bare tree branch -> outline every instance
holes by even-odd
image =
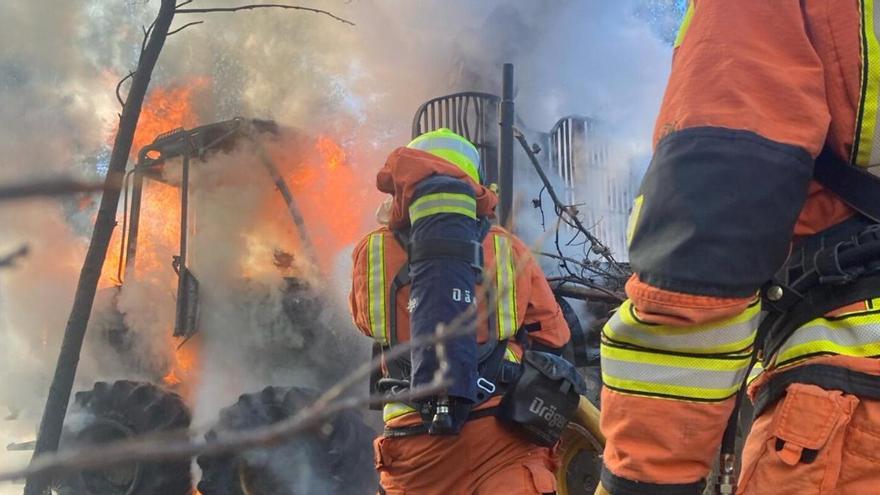
[[[186,0],[176,5],[175,8],[178,9],[193,2],[195,0]]]
[[[121,88],[125,81],[133,77],[135,71],[130,71],[127,75],[120,80],[117,85],[115,90],[117,99],[120,105],[124,107],[125,103],[122,98],[120,94]]]
[[[218,432],[218,436],[213,440],[189,439],[189,431],[185,430],[157,435],[147,435],[91,447],[87,449],[72,449],[37,457],[26,468],[0,473],[0,481],[14,480],[35,475],[46,475],[67,471],[75,471],[107,468],[133,462],[184,459],[203,454],[219,454],[275,444],[298,436],[323,424],[330,418],[338,413],[372,404],[380,404],[389,400],[379,394],[348,398],[327,404],[319,402],[305,408],[293,416],[271,425],[239,431]],[[393,400],[416,400],[437,394],[446,387],[448,383],[434,383],[395,396]]]
[[[14,200],[37,197],[48,197],[65,195],[77,193],[94,192],[102,190],[104,184],[98,183],[86,183],[67,178],[59,178],[12,185],[0,185],[0,202],[8,200]]]
[[[195,21],[186,24],[168,33],[168,36],[178,33],[182,31],[186,28],[192,26],[202,24],[205,22],[203,21]]]
[[[155,20],[150,24],[149,28],[144,28],[142,27],[144,34],[142,42],[142,46],[141,55],[146,50],[146,46],[151,33],[155,26],[157,20]]]
[[[29,248],[27,245],[23,245],[15,251],[7,255],[0,258],[0,268],[2,268],[14,266],[14,264],[17,260],[26,256],[29,252]]]
[[[47,453],[33,459],[30,465],[20,470],[0,472],[0,481],[14,480],[27,476],[47,476],[58,472],[105,468],[133,462],[184,459],[203,454],[217,454],[244,450],[261,446],[272,445],[293,438],[324,423],[333,414],[371,404],[415,400],[439,394],[449,385],[439,374],[431,384],[391,396],[379,395],[360,396],[341,399],[344,393],[360,382],[381,365],[380,358],[365,363],[325,392],[315,402],[292,417],[271,425],[247,430],[219,432],[217,438],[210,441],[190,439],[192,432],[188,430],[141,436],[97,446],[93,445],[54,453]],[[468,334],[487,321],[487,315],[477,319],[477,307],[472,305],[432,335],[414,339],[397,345],[384,353],[384,359],[390,361],[410,352],[414,348],[440,344],[452,338]],[[515,273],[520,273],[529,259],[522,259],[515,265]],[[479,298],[488,296],[489,286],[480,286]],[[485,280],[496,279],[489,269]],[[506,297],[507,292],[496,294],[496,297]]]
[[[266,8],[277,8],[282,9],[306,11],[319,14],[323,14],[343,23],[348,25],[355,26],[353,22],[343,18],[324,10],[309,7],[280,4],[253,4],[235,7],[220,7],[192,9],[182,9],[178,8],[174,13],[178,14],[211,13],[222,12],[235,12],[243,10],[252,10]]]

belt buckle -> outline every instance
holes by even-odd
[[[496,385],[490,381],[480,376],[477,381],[477,386],[489,394],[493,394],[496,390]]]

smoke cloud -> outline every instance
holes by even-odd
[[[373,225],[372,214],[381,198],[372,188],[374,175],[391,149],[408,141],[413,111],[427,98],[466,89],[499,94],[501,65],[512,61],[516,67],[517,126],[546,132],[559,117],[575,114],[596,117],[620,153],[619,162],[643,167],[650,151],[650,133],[668,72],[670,20],[680,14],[680,1],[658,0],[528,2],[512,0],[434,0],[418,2],[403,0],[314,0],[304,5],[327,9],[358,24],[354,28],[320,15],[279,10],[180,16],[173,27],[197,20],[206,21],[169,38],[153,77],[152,89],[197,86],[187,126],[240,116],[277,120],[285,129],[281,140],[266,144],[294,191],[321,258],[323,300],[314,306],[307,300],[293,310],[312,307],[315,324],[289,329],[279,320],[290,308],[290,277],[298,275],[297,239],[271,181],[247,146],[209,160],[194,172],[193,206],[198,212],[191,267],[200,280],[202,336],[188,393],[197,425],[207,428],[240,393],[257,391],[265,385],[321,386],[369,356],[368,341],[356,334],[347,317],[348,265],[352,243]],[[5,2],[0,13],[0,183],[64,174],[93,180],[102,177],[117,120],[116,83],[135,66],[143,31],[157,11],[158,2],[72,0],[64,2]],[[0,204],[0,256],[26,242],[32,251],[17,267],[0,269],[0,415],[15,418],[0,422],[0,445],[32,439],[52,373],[96,209],[94,196]],[[153,379],[156,371],[179,365],[170,334],[173,327],[175,277],[170,265],[177,239],[162,236],[147,255],[147,267],[130,276],[120,292],[105,278],[77,377],[77,390],[89,388],[94,380]],[[120,326],[114,305],[131,331],[125,354],[99,330]],[[30,453],[0,451],[0,469],[26,463]],[[525,172],[517,177],[520,198],[534,198],[539,188]],[[345,156],[333,169],[321,137],[339,145]],[[294,265],[278,268],[277,253],[295,256]],[[0,493],[18,493],[20,486],[0,486]],[[190,8],[222,4],[198,0]],[[286,352],[263,353],[271,345]]]

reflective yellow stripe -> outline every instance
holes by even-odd
[[[496,295],[498,340],[503,340],[513,337],[517,329],[516,286],[515,273],[510,241],[505,235],[494,234],[496,281],[497,290]]]
[[[865,167],[880,163],[880,128],[877,124],[878,112],[878,99],[880,99],[880,44],[878,38],[877,30],[880,26],[880,21],[877,17],[880,13],[880,9],[875,9],[873,0],[861,0],[862,28],[861,38],[862,42],[862,79],[861,98],[857,122],[857,128],[851,160],[857,165]]]
[[[639,218],[644,199],[644,195],[640,195],[635,198],[628,220],[626,234],[626,238],[627,246],[630,246],[635,232],[636,224]]]
[[[416,412],[415,409],[403,403],[397,402],[386,404],[383,409],[383,419],[385,423],[391,420],[409,413]]]
[[[751,357],[748,353],[739,354],[725,358],[702,356],[687,356],[651,353],[651,351],[615,347],[604,341],[601,350],[603,384],[620,392],[665,397],[683,400],[718,401],[729,398],[738,391],[747,372]]]
[[[880,356],[880,313],[876,308],[872,310],[849,314],[839,318],[818,318],[809,322],[795,332],[781,348],[774,361],[780,366],[794,362],[813,355],[822,354],[837,354],[861,357]]]
[[[683,42],[691,23],[694,13],[694,0],[689,0],[687,9],[684,16],[674,43],[674,48],[678,48]]]
[[[512,350],[508,347],[505,351],[505,360],[510,361],[515,363],[519,363],[521,361],[520,360]]]
[[[727,320],[706,325],[683,327],[649,324],[639,320],[631,301],[626,300],[603,329],[604,336],[613,341],[653,349],[668,351],[699,354],[718,354],[742,351],[752,346],[760,318],[760,303],[756,302],[739,315]]]
[[[425,134],[413,140],[407,147],[422,150],[440,157],[456,165],[476,182],[480,183],[479,169],[480,159],[479,152],[473,144],[463,137],[453,133],[447,129],[443,129]]]
[[[749,384],[759,377],[763,373],[764,369],[760,361],[757,361],[751,369],[749,373],[747,381]]]
[[[380,233],[375,233],[370,235],[369,241],[368,266],[369,308],[370,328],[373,338],[386,346],[388,342],[388,328],[386,318],[386,294],[387,290],[385,282],[385,258],[384,235]]]
[[[467,194],[455,193],[434,193],[425,195],[419,198],[410,205],[409,210],[410,222],[414,223],[420,219],[431,215],[445,213],[460,214],[476,220],[476,202],[475,198]]]

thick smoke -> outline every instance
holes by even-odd
[[[374,174],[389,150],[409,140],[411,116],[422,100],[461,89],[500,93],[500,67],[505,61],[516,64],[518,125],[537,131],[548,131],[558,117],[573,114],[596,116],[623,151],[621,161],[645,162],[650,146],[650,131],[668,69],[669,51],[665,12],[677,12],[679,2],[660,0],[530,2],[511,0],[430,0],[358,0],[343,2],[325,1],[306,2],[355,21],[356,28],[305,12],[271,10],[178,18],[175,27],[196,19],[206,22],[170,37],[153,77],[152,87],[185,86],[198,79],[210,82],[193,103],[200,123],[242,116],[272,119],[312,136],[328,136],[343,146],[354,182],[337,191],[321,190],[351,198],[346,207],[324,212],[304,206],[309,222],[322,222],[321,214],[352,217],[359,232],[368,230],[378,195],[369,192]],[[346,317],[349,244],[334,238],[324,249],[325,294],[332,295],[316,317],[321,326],[338,330],[330,348],[289,341],[285,345],[302,348],[295,359],[254,368],[256,337],[277,324],[264,316],[282,313],[285,278],[269,256],[290,241],[280,221],[259,226],[266,195],[275,193],[246,148],[218,158],[195,177],[202,185],[193,198],[201,212],[192,265],[203,286],[204,306],[216,309],[201,314],[204,331],[200,362],[204,366],[192,397],[196,423],[206,427],[240,393],[254,391],[266,384],[299,385],[325,383],[340,355],[323,355],[327,348],[343,354],[350,365],[368,357],[367,342],[355,334]],[[95,179],[103,172],[119,109],[114,94],[115,83],[134,66],[143,32],[156,10],[158,2],[75,0],[64,2],[5,2],[0,15],[0,182],[64,174]],[[95,211],[95,197],[0,205],[0,256],[26,242],[32,251],[16,268],[0,270],[0,417],[8,406],[19,415],[16,421],[0,421],[0,444],[32,439],[55,360]],[[139,336],[135,353],[141,363],[133,367],[92,331],[77,376],[77,389],[90,388],[92,381],[150,377],[150,370],[174,363],[173,348],[168,345],[173,311],[172,245],[157,255],[162,267],[131,278],[118,296],[105,291],[105,298],[125,313],[125,323]],[[309,145],[280,150],[288,167],[316,170],[320,153]],[[26,462],[28,455],[0,452],[0,469]],[[533,198],[538,189],[524,172],[520,197]],[[663,12],[664,36],[657,35],[650,9]],[[259,258],[243,278],[242,259]],[[221,5],[207,0],[198,0],[189,6]],[[334,223],[317,237],[340,229]]]

